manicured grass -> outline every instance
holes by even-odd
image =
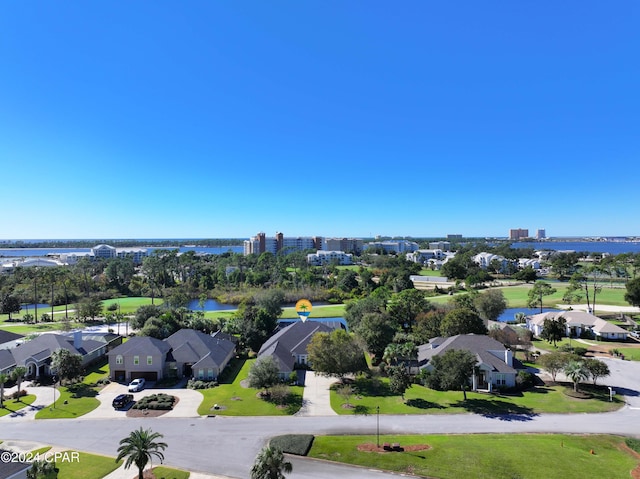
[[[628,360],[636,361],[640,361],[640,347],[631,348],[629,347],[616,347],[621,354],[623,354],[625,359]]]
[[[11,414],[20,410],[32,404],[35,400],[36,396],[30,394],[22,397],[17,401],[13,399],[5,398],[3,402],[3,407],[0,407],[0,417]]]
[[[154,467],[152,470],[156,478],[173,479],[188,479],[190,476],[190,472],[171,468],[160,466],[158,467]]]
[[[401,446],[428,445],[430,449],[396,452],[370,452],[358,451],[358,444],[376,444],[376,436],[317,436],[309,453],[310,457],[427,477],[446,479],[472,478],[477,479],[534,479],[560,477],[567,479],[630,477],[630,471],[637,466],[638,460],[620,448],[625,443],[622,437],[609,435],[556,435],[544,434],[526,435],[508,434],[504,435],[488,434],[470,435],[380,436],[380,444],[399,442]]]
[[[122,465],[122,461],[116,462],[114,457],[103,456],[81,452],[71,451],[65,451],[69,455],[63,456],[61,460],[56,461],[56,467],[59,469],[58,478],[71,479],[101,479]],[[132,477],[137,474],[137,470],[131,469],[132,473]]]
[[[0,328],[1,329],[18,334],[27,335],[34,333],[41,333],[53,331],[58,331],[63,328],[63,324],[59,322],[47,322],[49,323],[25,324],[4,323]],[[72,321],[70,324],[71,328],[82,328],[86,326],[84,323],[77,323]]]
[[[292,415],[299,410],[302,404],[302,387],[294,386],[290,387],[292,397],[289,404],[285,408],[280,408],[275,404],[258,398],[258,390],[251,388],[243,387],[240,383],[247,378],[249,370],[255,360],[250,360],[234,360],[230,365],[229,370],[225,376],[228,380],[221,379],[220,385],[210,389],[198,390],[203,394],[204,398],[198,410],[199,415],[206,415],[213,414],[218,415],[241,416]],[[221,408],[216,410],[212,407],[216,404]]]
[[[109,366],[106,358],[103,363],[100,363],[91,368],[86,374],[83,382],[87,384],[94,384],[101,379],[105,379],[109,377]]]
[[[104,312],[108,311],[108,307],[113,303],[119,304],[120,308],[119,312],[126,315],[135,314],[136,311],[140,306],[151,305],[153,300],[149,297],[124,297],[122,298],[117,298],[105,300],[102,302]],[[153,304],[158,306],[163,304],[163,299],[154,297]]]
[[[316,318],[339,317],[344,317],[345,304],[338,304],[336,305],[324,305],[312,306],[312,310],[310,315],[310,319]],[[281,316],[282,319],[298,318],[298,314],[296,313],[295,308],[283,308],[283,313]]]
[[[420,385],[414,385],[405,392],[405,399],[392,393],[389,388],[388,378],[374,379],[358,378],[353,385],[357,392],[349,400],[350,408],[343,407],[344,399],[332,388],[330,395],[331,407],[339,414],[345,415],[354,414],[373,414],[379,406],[381,414],[447,414],[470,413],[489,415],[507,414],[530,416],[542,413],[581,413],[604,412],[618,409],[625,403],[618,397],[614,397],[614,402],[609,402],[608,388],[602,387],[594,387],[588,384],[581,384],[580,389],[592,393],[592,399],[576,399],[563,394],[568,385],[541,386],[519,393],[511,395],[467,392],[467,399],[465,403],[462,391],[436,391]]]

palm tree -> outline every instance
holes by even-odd
[[[0,408],[4,407],[3,404],[4,386],[7,381],[8,381],[9,377],[7,374],[1,373],[0,374]]]
[[[578,385],[580,381],[585,380],[589,377],[589,372],[582,361],[570,361],[564,368],[564,372],[567,377],[573,382],[574,386],[574,391],[578,392]]]
[[[129,436],[120,441],[116,461],[120,461],[126,457],[125,468],[127,469],[134,463],[138,469],[138,478],[143,479],[143,471],[148,462],[155,456],[159,458],[161,462],[165,459],[162,452],[168,445],[163,442],[155,442],[156,439],[164,437],[162,434],[154,432],[151,429],[143,430],[141,426],[139,429],[131,432]]]
[[[251,479],[284,479],[285,477],[283,473],[290,473],[292,470],[292,464],[288,461],[286,461],[283,452],[279,449],[266,446],[258,454],[254,464],[251,469],[250,476]]]
[[[22,366],[17,366],[12,370],[11,375],[12,379],[17,383],[18,398],[20,395],[22,381],[24,377],[27,372],[26,368]]]

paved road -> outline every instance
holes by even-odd
[[[105,418],[82,418],[71,420],[51,420],[31,421],[4,419],[0,422],[0,434],[4,440],[35,441],[73,450],[92,452],[114,456],[119,440],[138,427],[150,428],[162,434],[169,446],[166,452],[166,464],[183,469],[233,478],[246,478],[257,453],[271,436],[293,433],[330,434],[376,434],[376,416],[328,416],[267,417],[218,417]],[[639,436],[640,412],[639,379],[640,363],[605,358],[613,374],[604,382],[628,394],[629,404],[619,411],[601,414],[551,415],[424,415],[380,416],[380,435],[459,433],[610,433]],[[334,476],[349,479],[368,477],[392,478],[397,476],[386,473],[375,474],[361,469],[292,457],[294,469],[290,479],[316,479]]]

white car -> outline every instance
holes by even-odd
[[[145,385],[145,379],[143,378],[137,378],[139,379],[134,379],[128,386],[128,391],[131,392],[135,392],[139,391],[143,389]]]

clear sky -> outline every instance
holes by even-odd
[[[8,0],[0,6],[0,239],[53,238],[246,238],[257,233],[359,237],[377,235],[432,237],[455,233],[467,236],[507,236],[510,228],[546,229],[548,236],[595,235],[640,235],[640,4],[637,0],[603,1],[331,1],[50,1]]]

